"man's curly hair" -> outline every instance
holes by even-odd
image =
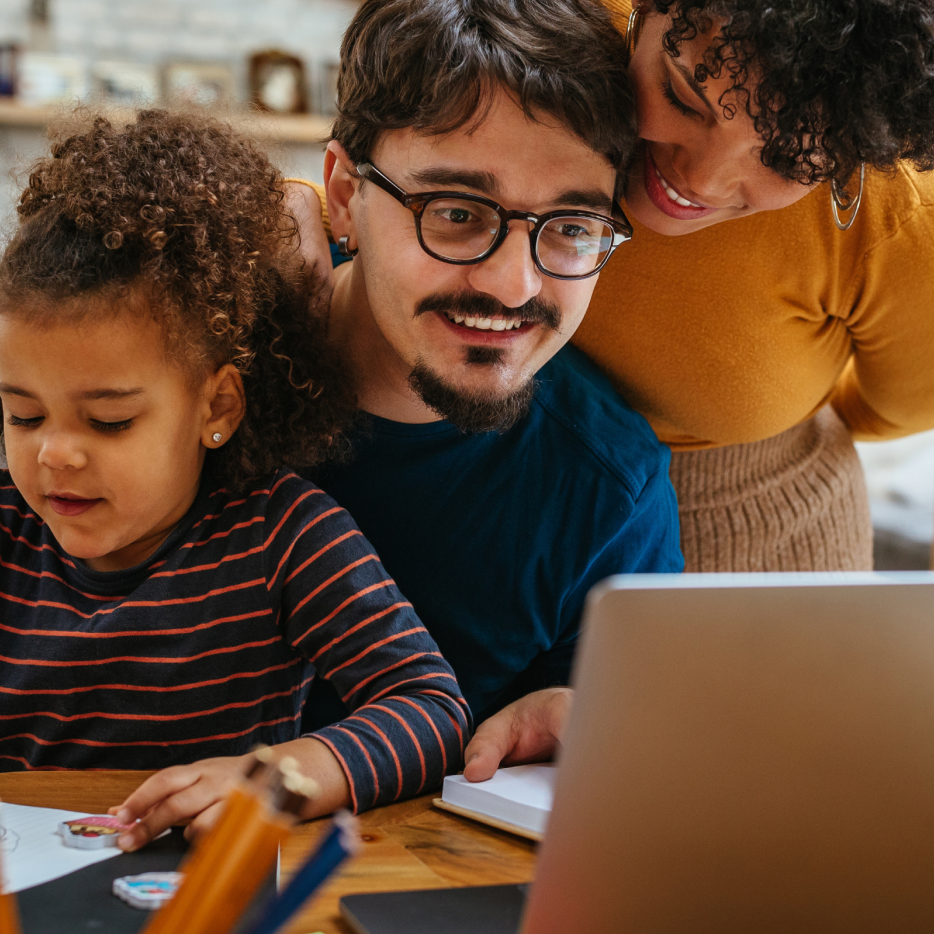
[[[317,307],[310,308],[300,269],[289,269],[296,233],[294,220],[284,211],[282,179],[265,155],[250,141],[210,118],[151,110],[138,112],[135,123],[118,128],[99,115],[83,131],[60,135],[48,156],[35,163],[19,204],[20,224],[0,263],[0,311],[28,315],[40,322],[98,313],[151,314],[163,330],[168,357],[189,370],[196,382],[225,364],[233,364],[243,377],[247,412],[238,430],[224,447],[209,453],[206,466],[219,481],[236,490],[284,465],[308,466],[341,452],[344,427],[355,409],[348,378],[335,360],[326,339],[326,299],[317,288]]]
[[[677,56],[681,44],[707,32],[715,22],[723,24],[694,73],[699,83],[725,73],[738,93],[720,97],[728,118],[735,115],[737,106],[746,109],[763,141],[762,162],[783,176],[808,184],[830,180],[846,183],[861,163],[891,172],[899,161],[913,162],[920,170],[934,169],[934,0],[652,0],[656,12],[672,16],[663,41],[667,53]]]

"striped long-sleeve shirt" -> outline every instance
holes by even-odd
[[[298,738],[304,701],[314,677],[327,678],[353,711],[348,719],[313,734],[330,748],[345,769],[357,811],[431,789],[461,763],[470,717],[451,669],[349,515],[317,487],[282,471],[240,497],[204,484],[189,513],[150,560],[127,571],[98,573],[67,555],[14,487],[7,471],[0,471],[0,769],[97,768],[157,769],[212,756],[243,754],[258,742],[276,744]]]

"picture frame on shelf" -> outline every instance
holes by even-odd
[[[282,114],[307,114],[309,109],[306,68],[304,62],[298,57],[276,49],[272,49],[253,54],[249,60],[249,83],[251,104],[260,111]]]
[[[163,71],[163,95],[166,105],[175,107],[195,105],[207,109],[227,109],[235,102],[235,80],[232,68],[224,63],[191,62],[177,61],[166,64]]]
[[[318,70],[319,75],[317,108],[319,113],[328,117],[333,117],[337,115],[337,89],[340,70],[340,61],[327,60],[320,63]]]

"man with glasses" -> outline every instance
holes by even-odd
[[[669,453],[581,352],[564,347],[585,313],[597,275],[615,248],[623,249],[633,230],[615,205],[617,176],[635,139],[634,104],[624,68],[623,42],[601,8],[588,0],[366,0],[343,41],[338,116],[326,157],[325,186],[331,229],[345,263],[336,270],[330,328],[354,376],[363,421],[351,460],[310,475],[353,515],[451,663],[478,722],[488,719],[468,750],[468,778],[486,778],[498,766],[550,755],[569,701],[566,689],[584,601],[589,588],[612,573],[681,571],[676,502],[667,475]],[[317,684],[315,710],[328,686]]]

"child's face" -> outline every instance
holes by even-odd
[[[211,420],[211,402],[182,368],[167,362],[161,330],[154,322],[126,314],[40,327],[15,314],[0,314],[0,389],[8,463],[15,485],[66,551],[97,571],[128,569],[151,555],[191,506],[197,492],[205,451],[202,440]]]

